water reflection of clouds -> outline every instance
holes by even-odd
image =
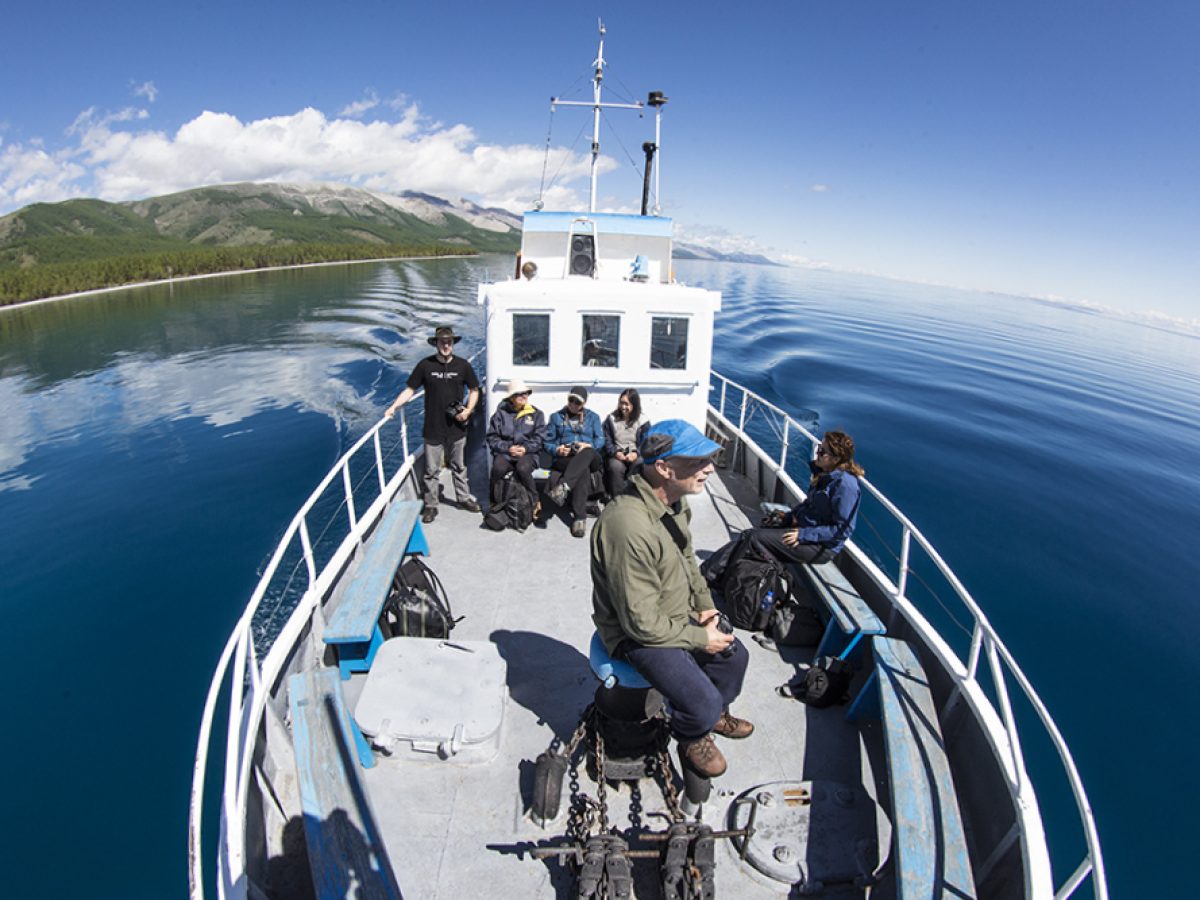
[[[339,425],[356,423],[379,412],[371,396],[386,369],[365,347],[304,345],[300,347],[275,346],[268,351],[243,347],[215,353],[195,353],[168,358],[124,354],[103,371],[59,382],[47,390],[30,390],[24,378],[0,378],[0,404],[5,410],[4,438],[0,443],[0,491],[30,489],[40,475],[21,471],[39,446],[87,439],[121,443],[140,430],[185,418],[198,418],[211,427],[228,429],[266,410],[291,408],[325,415]]]

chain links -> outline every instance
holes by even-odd
[[[657,756],[658,767],[661,780],[661,789],[673,822],[681,822],[685,820],[686,816],[680,804],[674,777],[675,773],[668,751],[668,741],[666,736],[663,732],[659,738],[659,744]]]

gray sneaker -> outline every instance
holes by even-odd
[[[586,535],[586,521],[582,519],[572,521],[570,532],[573,537],[582,538]]]

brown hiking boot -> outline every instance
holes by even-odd
[[[707,735],[703,738],[689,743],[679,743],[679,755],[682,764],[698,774],[709,778],[718,777],[726,771],[727,765],[725,758],[714,742],[711,735]]]
[[[754,725],[748,721],[733,716],[725,710],[713,728],[713,732],[726,738],[735,739],[743,739],[748,737],[754,732]]]

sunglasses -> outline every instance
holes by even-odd
[[[829,450],[822,446],[818,446],[815,453],[816,457],[827,456],[832,456]]]

